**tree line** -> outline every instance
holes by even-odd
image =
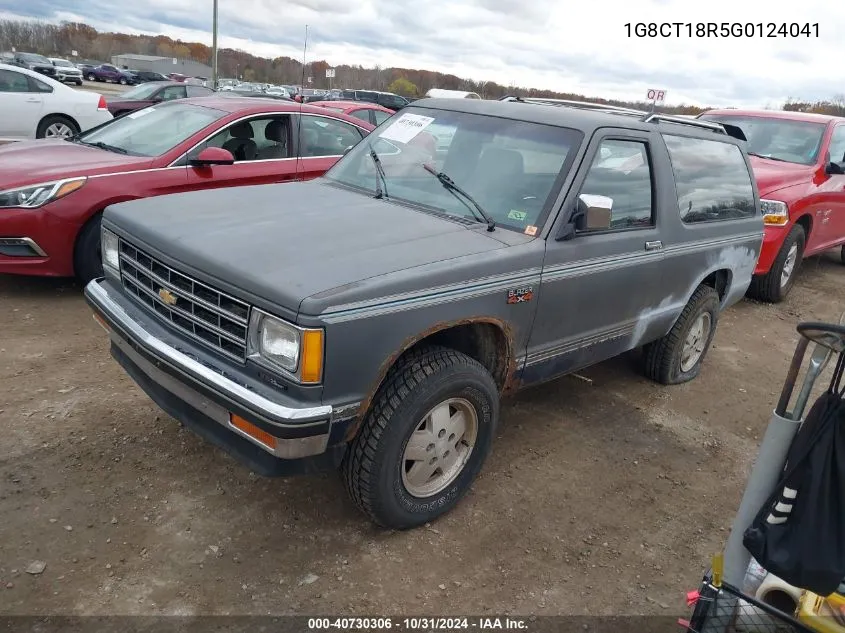
[[[423,96],[431,88],[472,91],[490,100],[508,95],[588,101],[636,109],[648,109],[651,105],[644,101],[621,101],[576,94],[501,84],[491,81],[479,81],[427,70],[377,66],[369,68],[358,65],[335,65],[335,79],[326,79],[325,70],[332,67],[324,60],[308,62],[304,69],[301,61],[289,57],[263,58],[238,49],[218,49],[218,70],[221,77],[235,77],[239,79],[277,84],[302,84],[315,88],[335,87],[360,89],[387,90],[412,98]],[[76,51],[78,60],[109,62],[114,54],[142,54],[191,60],[211,65],[211,48],[201,43],[176,40],[164,35],[152,36],[99,31],[87,24],[75,22],[50,23],[42,21],[1,19],[0,24],[0,51],[16,50],[70,58],[72,51]],[[781,108],[786,110],[845,115],[845,95],[828,101],[807,102],[790,98]],[[688,105],[657,107],[663,113],[695,115],[709,109]]]

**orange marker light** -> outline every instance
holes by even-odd
[[[301,367],[301,374],[300,378],[303,383],[319,383],[322,377],[323,349],[323,334],[322,330],[308,330],[303,333],[303,343]]]
[[[275,437],[243,418],[235,414],[230,413],[230,424],[252,438],[272,449],[276,449],[277,440]]]

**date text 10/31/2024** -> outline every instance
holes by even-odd
[[[759,22],[755,23],[725,22],[670,22],[652,23],[628,23],[624,24],[627,37],[647,38],[677,38],[684,37],[715,38],[780,38],[819,37],[819,23],[767,23]]]

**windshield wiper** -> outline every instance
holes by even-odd
[[[377,152],[373,149],[372,145],[368,142],[369,150],[369,154],[375,166],[377,178],[376,179],[375,199],[389,198],[387,191],[387,181],[383,166]]]
[[[437,178],[447,190],[464,202],[472,212],[476,220],[487,223],[487,229],[490,233],[495,229],[496,223],[476,200],[454,182],[448,175],[443,172],[439,172],[427,164],[422,164],[423,168]]]
[[[770,155],[765,155],[753,152],[748,152],[749,155],[770,160],[781,162],[791,162],[784,159],[775,157]]]
[[[80,140],[78,142],[85,145],[99,148],[104,150],[111,151],[116,153],[125,154],[130,153],[125,149],[102,142],[96,142],[92,143]]]

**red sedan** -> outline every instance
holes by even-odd
[[[217,96],[173,101],[139,110],[68,139],[23,142],[0,146],[0,273],[76,277],[85,282],[102,274],[99,245],[101,213],[107,205],[135,199],[199,189],[308,180],[321,175],[374,127],[363,120],[322,109],[283,101]]]
[[[383,121],[392,116],[396,112],[374,103],[358,101],[333,101],[323,101],[309,102],[308,105],[321,107],[339,113],[358,118],[375,126],[380,125]]]

